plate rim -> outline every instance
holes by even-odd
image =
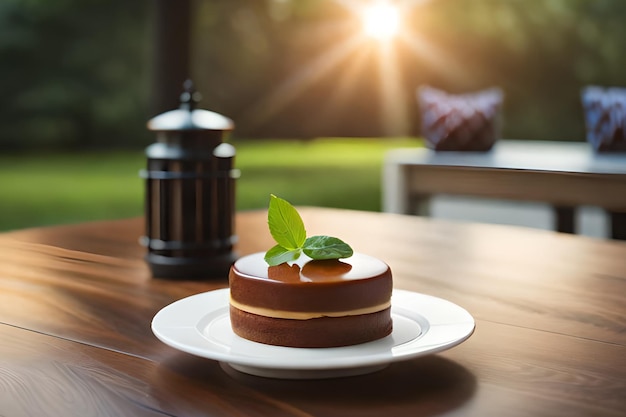
[[[166,334],[168,330],[182,330],[201,344],[209,342],[196,325],[207,316],[217,311],[228,307],[229,288],[221,288],[188,296],[168,304],[157,312],[151,321],[151,331],[161,342],[180,351],[201,357],[226,363],[267,369],[286,370],[326,370],[351,368],[376,365],[381,365],[445,351],[462,343],[475,332],[475,319],[466,309],[448,300],[427,294],[393,288],[392,299],[396,297],[396,309],[405,309],[426,319],[429,326],[428,330],[413,340],[391,347],[388,352],[382,351],[377,355],[361,356],[357,355],[349,360],[345,357],[338,361],[332,361],[332,354],[335,349],[357,349],[368,346],[377,341],[351,346],[332,348],[298,348],[279,346],[263,345],[263,348],[277,349],[277,354],[284,350],[310,350],[329,353],[326,362],[312,361],[308,363],[295,364],[277,361],[269,362],[266,357],[244,356],[212,350],[202,347],[187,344],[174,340]],[[406,304],[406,300],[411,298],[416,299],[420,298],[444,305],[455,313],[464,316],[464,320],[458,320],[447,323],[432,323],[424,313],[412,308]],[[194,300],[213,297],[222,304],[212,305],[205,310],[185,319],[179,326],[161,326],[160,321],[174,310]],[[411,345],[415,340],[424,339],[433,328],[440,328],[450,326],[461,326],[458,336],[443,343],[437,343],[431,346],[409,349],[404,345]],[[242,343],[259,344],[244,339],[232,333],[232,337],[236,337]],[[394,305],[392,300],[392,317],[394,313]],[[399,351],[394,354],[394,347]]]

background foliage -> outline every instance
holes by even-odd
[[[55,147],[72,148],[99,145],[124,145],[135,142],[136,137],[144,134],[144,124],[147,93],[149,42],[146,29],[149,23],[147,1],[134,1],[130,2],[90,0],[85,1],[3,0],[0,5],[0,90],[3,110],[0,114],[0,147],[39,149]]]
[[[393,130],[381,117],[380,57],[374,45],[363,44],[341,56],[341,42],[359,30],[356,16],[338,0],[194,0],[193,75],[205,98],[201,106],[223,113],[237,121],[236,135],[243,137],[285,137],[419,135],[414,91],[419,85],[428,84],[454,92],[465,92],[496,85],[505,90],[504,136],[517,138],[571,140],[583,140],[584,132],[579,97],[581,87],[588,84],[626,86],[626,3],[622,0],[445,0],[415,1],[404,17],[414,43],[397,41],[395,63],[402,88],[396,99],[405,106],[410,123]],[[148,0],[3,0],[0,4],[0,124],[0,150],[126,146],[140,147],[153,140],[145,128],[150,97],[152,12],[153,3]]]
[[[91,152],[68,152],[47,154],[0,156],[0,231],[20,228],[95,220],[141,216],[144,211],[144,183],[137,172],[146,165],[145,156],[141,149]],[[412,138],[404,139],[396,138],[383,141],[369,138],[328,138],[311,141],[286,140],[234,140],[237,154],[235,163],[242,176],[235,182],[237,210],[267,208],[270,192],[278,195],[295,204],[377,211],[381,210],[381,169],[385,152],[395,147],[413,147],[422,145],[419,140]]]

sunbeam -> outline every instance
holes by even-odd
[[[444,75],[447,79],[453,79],[462,83],[470,82],[470,74],[462,68],[455,59],[447,54],[439,48],[434,47],[429,41],[425,39],[417,33],[402,33],[400,37],[402,41],[412,52],[416,56],[421,58],[431,66],[436,68],[437,72]]]
[[[405,99],[404,85],[399,68],[396,52],[392,44],[383,44],[380,49],[379,70],[379,76],[381,96],[381,120],[385,135],[401,135],[406,133],[409,129],[409,115]]]
[[[349,59],[341,69],[341,73],[336,77],[335,86],[332,93],[328,97],[324,107],[320,111],[318,116],[320,120],[324,120],[337,112],[346,101],[355,94],[358,94],[360,83],[359,75],[366,67],[371,57],[372,53],[371,48],[357,48]]]
[[[445,77],[463,81],[468,77],[451,57],[442,52],[409,27],[402,27],[401,17],[431,0],[374,0],[367,2],[356,0],[335,0],[335,2],[345,8],[353,18],[349,26],[361,19],[361,27],[354,25],[355,32],[344,39],[346,31],[340,31],[332,47],[300,64],[298,70],[274,88],[271,93],[252,105],[243,117],[249,125],[260,126],[290,106],[324,77],[333,74],[333,89],[324,100],[324,105],[316,111],[314,123],[332,120],[338,109],[352,97],[359,94],[359,86],[363,85],[362,74],[373,75],[368,63],[378,66],[379,103],[381,127],[386,135],[401,135],[410,133],[409,97],[414,98],[414,87],[407,87],[403,78],[401,52],[415,55]],[[325,29],[320,35],[328,36],[329,32]],[[398,50],[400,44],[407,46]],[[309,39],[319,39],[312,35]]]
[[[344,60],[349,57],[351,52],[355,51],[361,43],[360,37],[355,35],[337,44],[331,49],[316,57],[311,61],[302,65],[300,70],[287,79],[273,91],[274,92],[253,107],[251,111],[249,121],[255,125],[259,125],[275,115],[291,103],[300,94],[310,87],[317,81],[339,65]]]

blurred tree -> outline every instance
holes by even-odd
[[[622,0],[448,0],[398,1],[412,8],[403,10],[404,32],[389,52],[360,36],[359,18],[351,6],[365,1],[333,0],[192,0],[191,74],[205,100],[200,105],[235,119],[237,136],[257,137],[372,136],[403,133],[419,135],[415,89],[424,83],[453,92],[468,92],[496,85],[505,91],[504,136],[512,138],[581,140],[585,137],[579,91],[587,84],[626,86],[626,2]],[[0,149],[123,145],[136,146],[151,140],[144,124],[149,115],[154,61],[153,2],[113,0],[5,0],[0,3],[0,88],[2,108],[0,115]],[[405,125],[400,118],[386,120],[395,113],[408,116]]]
[[[148,0],[128,2],[121,0],[68,0],[51,2],[43,0],[3,0],[0,5],[0,90],[3,110],[0,114],[0,147],[7,149],[40,149],[48,147],[73,148],[100,145],[122,146],[145,134],[146,103],[149,69],[148,63],[149,51],[146,47],[148,18]]]
[[[341,43],[354,34],[356,17],[338,2],[325,0],[272,0],[262,1],[197,0],[198,10],[194,35],[195,78],[209,100],[205,105],[214,105],[214,109],[235,118],[238,134],[243,136],[280,137],[349,136],[375,136],[381,133],[375,124],[362,122],[364,114],[376,121],[377,108],[376,93],[371,84],[372,68],[367,68],[355,85],[355,97],[347,97],[343,107],[334,112],[327,112],[329,102],[337,88],[337,83],[357,51],[342,52]],[[366,87],[356,91],[362,84]]]

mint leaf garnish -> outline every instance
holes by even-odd
[[[306,231],[302,220],[296,209],[288,202],[271,194],[270,199],[268,215],[268,223],[271,235],[279,245],[286,249],[293,250],[301,248],[305,242],[306,236]]]
[[[326,236],[312,236],[314,237],[307,238],[302,249],[305,254],[313,259],[321,260],[334,259],[347,258],[353,255],[353,251],[350,246],[338,238]]]
[[[279,245],[277,245],[272,248],[266,252],[264,259],[270,266],[276,266],[286,262],[292,261],[298,259],[301,253],[300,249],[291,250],[283,247]]]
[[[353,255],[353,249],[340,239],[328,236],[314,236],[307,239],[304,224],[297,210],[288,202],[271,194],[268,213],[268,223],[271,235],[278,244],[266,252],[264,259],[270,266],[274,266],[298,259],[302,251],[313,260],[323,260],[347,258]]]

